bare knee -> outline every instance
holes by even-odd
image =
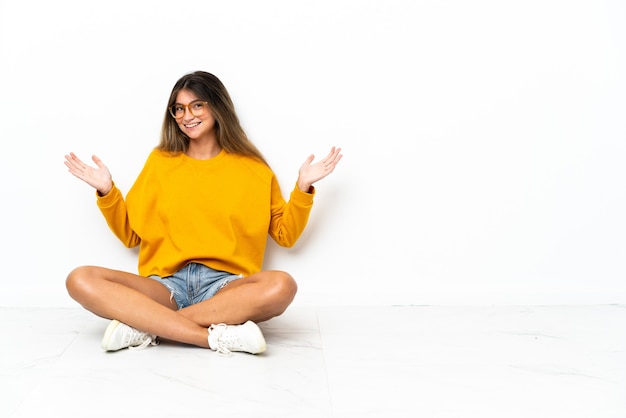
[[[279,271],[273,271],[272,276],[271,285],[268,289],[271,297],[275,302],[275,306],[280,312],[276,314],[284,312],[294,299],[297,292],[297,283],[291,275],[285,272]]]
[[[66,288],[70,296],[74,299],[79,301],[88,293],[93,290],[94,281],[96,277],[96,268],[89,266],[82,266],[76,268],[69,273],[66,279]]]

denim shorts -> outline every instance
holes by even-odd
[[[214,296],[222,288],[232,281],[243,277],[243,275],[235,275],[227,272],[216,270],[198,263],[190,263],[171,276],[163,277],[152,275],[148,277],[163,284],[171,293],[171,297],[177,302],[178,310],[206,300]]]

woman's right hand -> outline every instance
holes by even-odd
[[[96,168],[89,166],[80,160],[72,151],[69,155],[65,155],[65,165],[69,168],[69,172],[78,178],[84,181],[88,184],[96,189],[101,196],[108,194],[111,190],[113,186],[112,177],[108,169],[100,159],[96,155],[92,156],[92,159],[97,166]]]

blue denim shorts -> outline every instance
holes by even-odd
[[[201,264],[195,263],[190,263],[171,276],[163,277],[152,275],[148,277],[163,284],[169,290],[179,309],[204,301],[212,297],[222,288],[232,281],[243,277],[243,275],[235,275],[227,272],[216,270]]]

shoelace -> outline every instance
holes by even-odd
[[[132,327],[128,336],[129,348],[131,350],[140,350],[145,348],[151,345],[155,346],[159,344],[156,336],[147,334],[137,330]],[[133,344],[143,340],[143,342],[139,345],[134,346]]]
[[[216,352],[220,355],[229,357],[232,356],[232,351],[227,347],[233,346],[235,342],[232,335],[228,339],[228,334],[223,335],[227,328],[226,324],[220,323],[222,324],[211,325],[209,328],[209,332],[212,336],[215,332],[215,340],[217,343]]]

